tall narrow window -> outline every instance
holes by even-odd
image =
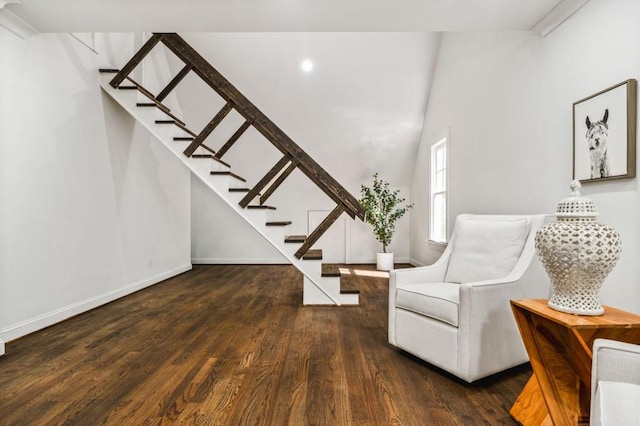
[[[443,138],[436,143],[431,148],[431,163],[430,196],[431,205],[430,226],[430,235],[429,239],[435,242],[443,244],[447,242],[447,189],[448,185],[447,168],[447,138]]]

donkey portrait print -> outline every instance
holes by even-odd
[[[586,122],[587,131],[586,136],[590,158],[590,174],[591,178],[602,178],[611,176],[609,160],[607,155],[608,143],[608,137],[609,127],[607,123],[609,116],[609,110],[606,108],[602,120],[593,123],[587,115]]]

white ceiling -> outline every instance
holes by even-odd
[[[435,51],[439,39],[433,32],[317,33],[182,33],[183,37],[240,91],[247,97],[326,170],[354,194],[359,192],[359,184],[369,180],[375,171],[395,185],[408,186],[411,178],[412,165],[420,136],[434,57],[424,54]],[[281,153],[274,149],[256,132],[247,132],[225,158],[244,177],[257,182],[280,157]],[[193,75],[181,83],[176,93],[188,127],[198,132],[225,103]],[[217,150],[245,120],[237,114],[230,114],[206,141]],[[303,60],[312,60],[314,70],[307,73],[300,68]],[[183,65],[179,60],[173,67],[172,74],[177,73]]]
[[[411,163],[418,146],[428,96],[438,55],[439,37],[435,31],[534,31],[543,34],[558,25],[588,0],[0,0],[0,19],[3,11],[18,17],[39,32],[177,32],[189,35],[189,40],[241,90],[321,164],[350,190],[357,192],[360,184],[376,170],[396,186],[409,186],[411,177]],[[314,59],[317,69],[308,76],[300,76],[299,63],[306,58]],[[192,106],[185,100],[184,108],[197,112],[201,105]]]
[[[127,32],[131,31],[210,32],[270,32],[274,31],[329,32],[352,31],[462,31],[489,30],[528,30],[562,0],[191,0],[0,0],[0,5],[30,24],[39,32]]]

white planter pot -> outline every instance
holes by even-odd
[[[377,253],[377,266],[376,266],[378,270],[388,271],[394,268],[394,253]]]

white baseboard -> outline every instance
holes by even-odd
[[[2,340],[7,342],[37,331],[62,321],[71,317],[85,312],[145,288],[192,269],[192,264],[187,264],[154,276],[120,288],[73,304],[41,315],[31,319],[10,326],[1,330],[0,349],[0,354],[4,352],[3,348],[4,344]]]
[[[419,267],[423,266],[427,266],[428,265],[423,262],[419,261],[412,258],[407,262],[414,266]]]
[[[191,260],[192,264],[204,264],[223,265],[227,264],[231,265],[244,264],[254,264],[258,265],[263,264],[289,264],[286,259],[282,258],[265,258],[259,259],[237,258],[193,258]]]

